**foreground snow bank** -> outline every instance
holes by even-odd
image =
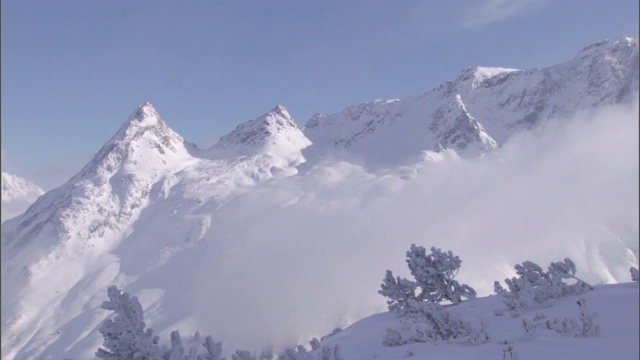
[[[379,360],[411,358],[423,359],[501,359],[509,347],[519,360],[534,359],[638,359],[640,354],[638,346],[639,326],[639,301],[638,282],[596,286],[594,290],[584,294],[561,299],[553,306],[532,311],[518,317],[512,317],[505,311],[506,307],[501,296],[494,295],[467,301],[447,309],[479,326],[482,320],[486,323],[491,340],[482,345],[468,345],[456,341],[408,344],[403,346],[387,347],[381,344],[387,328],[400,326],[394,314],[386,312],[371,316],[354,323],[343,331],[323,340],[322,345],[331,347],[338,346],[343,359],[375,359]],[[523,321],[543,323],[539,319],[543,317],[549,320],[581,317],[577,301],[583,298],[587,301],[588,312],[596,314],[594,321],[600,328],[599,337],[582,337],[560,334],[541,325],[533,335],[527,333],[523,325]],[[504,316],[495,315],[504,311]]]

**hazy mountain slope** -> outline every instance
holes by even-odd
[[[629,185],[637,171],[624,155],[634,144],[627,129],[638,126],[626,118],[610,122],[616,127],[573,133],[562,129],[547,148],[521,132],[551,117],[618,102],[628,105],[627,93],[637,91],[637,40],[622,38],[584,49],[576,59],[550,69],[520,71],[498,68],[477,68],[422,96],[356,105],[339,114],[314,117],[302,131],[282,105],[249,122],[245,122],[209,149],[197,149],[168,127],[149,103],[142,104],[78,175],[38,199],[24,214],[2,225],[2,295],[2,321],[2,358],[90,357],[101,342],[95,328],[108,313],[100,308],[108,285],[115,284],[140,297],[150,325],[163,337],[177,327],[185,334],[197,330],[214,335],[230,348],[263,345],[267,341],[280,345],[299,341],[312,333],[368,315],[382,301],[367,303],[382,274],[369,272],[373,264],[383,266],[394,251],[402,252],[406,241],[457,238],[450,245],[481,253],[487,245],[474,243],[476,239],[510,238],[503,248],[468,261],[478,267],[474,273],[484,292],[493,279],[527,249],[516,227],[531,233],[529,223],[541,225],[534,232],[549,244],[553,240],[561,251],[571,253],[590,278],[602,282],[619,282],[637,259],[626,243],[637,238],[637,211]],[[597,171],[609,165],[599,177],[605,183],[592,185],[566,171],[568,163],[594,160]],[[590,140],[581,145],[597,145],[600,152],[583,154],[564,147],[578,143],[572,136]],[[506,150],[489,163],[458,160],[501,150]],[[538,101],[543,105],[536,119],[528,120]],[[558,198],[555,208],[546,208],[545,197]],[[576,121],[573,127],[591,129],[589,121]],[[522,153],[548,155],[552,160],[526,157]],[[539,181],[527,187],[520,173]],[[599,198],[593,198],[607,187],[614,188]],[[598,206],[585,215],[581,208]],[[359,279],[347,287],[344,279]],[[553,172],[541,165],[553,164]]]
[[[2,204],[1,221],[12,218],[22,213],[40,196],[45,192],[42,189],[28,180],[19,177],[10,173],[2,172]]]

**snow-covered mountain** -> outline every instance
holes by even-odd
[[[12,174],[4,172],[2,172],[2,217],[1,221],[12,218],[22,213],[44,192],[41,188],[30,181]]]
[[[188,143],[167,126],[150,103],[143,103],[83,169],[66,184],[47,193],[22,216],[2,226],[2,242],[3,290],[21,295],[2,298],[3,329],[7,329],[2,344],[16,344],[19,351],[6,349],[9,357],[30,358],[34,353],[24,350],[22,341],[36,342],[28,347],[49,346],[49,338],[40,333],[83,314],[81,304],[74,313],[61,312],[59,306],[66,301],[79,302],[74,293],[86,301],[102,294],[104,285],[133,274],[142,275],[151,269],[161,267],[178,251],[189,250],[189,246],[201,240],[209,230],[213,213],[220,206],[249,187],[271,178],[296,174],[295,166],[303,160],[299,150],[309,144],[283,107],[279,106],[272,111],[237,129],[211,148],[203,151]],[[57,305],[32,307],[34,299]],[[52,291],[44,300],[40,294],[44,285]],[[152,250],[140,262],[141,250],[148,247]],[[61,348],[43,351],[59,353]],[[85,325],[92,327],[97,323],[90,321]],[[156,287],[164,287],[160,281]]]
[[[548,119],[571,116],[578,111],[630,100],[638,86],[638,40],[626,35],[614,39],[593,44],[582,49],[575,58],[565,63],[548,68],[524,70],[489,67],[477,67],[464,70],[458,77],[420,96],[401,99],[381,100],[353,106],[341,113],[330,115],[317,114],[308,121],[305,127],[305,135],[315,144],[309,150],[311,158],[332,152],[362,159],[370,166],[396,164],[402,161],[413,160],[422,150],[454,149],[461,156],[475,156],[490,152],[514,134],[538,125]],[[389,141],[389,139],[402,139],[402,141]]]
[[[90,358],[102,341],[95,328],[108,314],[100,308],[108,285],[115,284],[138,296],[145,307],[148,322],[160,335],[178,327],[186,333],[196,329],[216,336],[231,348],[270,341],[281,346],[309,335],[296,330],[301,320],[318,325],[320,333],[336,323],[349,322],[371,313],[372,306],[362,307],[345,299],[358,297],[347,290],[342,295],[337,313],[288,306],[274,292],[289,300],[310,297],[330,304],[331,285],[323,274],[339,283],[340,264],[331,261],[333,254],[352,253],[354,264],[380,263],[381,244],[366,242],[381,232],[392,237],[406,231],[387,209],[401,190],[411,186],[425,164],[442,158],[473,158],[498,151],[508,140],[553,118],[568,118],[580,111],[637,101],[638,81],[638,41],[628,36],[587,46],[572,60],[551,68],[526,70],[480,67],[466,70],[453,80],[418,97],[360,103],[334,115],[316,115],[300,130],[287,110],[280,105],[256,119],[242,124],[207,150],[198,148],[170,129],[150,103],[143,103],[79,173],[62,186],[44,194],[23,214],[2,224],[2,358]],[[629,239],[637,238],[638,217],[621,218],[611,209],[605,222],[615,218],[626,233],[600,228],[593,248],[604,248],[603,253],[575,250],[580,265],[591,264],[589,277],[605,283],[625,280],[629,264],[637,264],[637,248],[629,249]],[[365,214],[380,216],[381,221],[370,224],[354,221]],[[379,282],[380,272],[352,289]],[[300,293],[294,290],[307,281],[317,285]],[[329,230],[335,239],[315,239]],[[493,271],[501,276],[507,271],[495,265]],[[242,314],[249,323],[229,317]],[[359,270],[350,263],[346,268],[357,274]],[[286,332],[273,331],[275,322]],[[514,259],[500,259],[502,267]]]
[[[301,149],[311,144],[298,127],[289,113],[282,105],[278,105],[274,109],[258,118],[239,125],[235,130],[224,136],[213,146],[206,151],[210,158],[227,158],[235,156],[245,156],[265,154],[276,155],[298,163],[302,160],[299,153]]]

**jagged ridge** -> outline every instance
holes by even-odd
[[[580,51],[574,59],[554,67],[526,70],[478,67],[464,70],[458,77],[420,96],[372,102],[353,106],[338,114],[328,115],[317,114],[308,121],[304,129],[305,135],[315,144],[311,156],[328,152],[343,153],[346,148],[350,154],[356,153],[372,166],[381,161],[387,164],[408,158],[422,150],[438,150],[449,147],[464,156],[475,156],[492,151],[515,133],[535,126],[551,118],[570,116],[578,111],[631,100],[631,96],[638,91],[638,40],[631,37],[622,36],[611,40],[591,45]],[[390,139],[401,139],[403,143],[389,148]],[[401,152],[402,156],[392,156],[388,153],[394,150]]]

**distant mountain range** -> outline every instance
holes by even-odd
[[[83,169],[62,186],[45,193],[21,215],[2,223],[2,357],[16,359],[73,356],[84,359],[102,343],[94,327],[106,316],[99,308],[108,285],[117,283],[157,306],[153,320],[156,328],[163,331],[191,320],[181,301],[198,297],[197,293],[183,293],[181,281],[166,280],[174,276],[181,279],[190,278],[191,265],[206,248],[215,247],[221,258],[209,258],[205,261],[224,263],[224,257],[235,252],[242,245],[218,241],[221,231],[233,232],[218,219],[244,216],[234,204],[252,189],[311,170],[325,159],[357,164],[372,172],[434,160],[439,157],[468,158],[491,155],[513,136],[553,119],[570,117],[578,112],[633,101],[638,93],[638,39],[623,36],[584,47],[574,59],[553,67],[527,70],[481,67],[466,69],[457,78],[419,96],[370,102],[353,106],[338,114],[316,114],[300,129],[286,109],[279,105],[258,118],[242,124],[211,147],[203,150],[188,142],[168,126],[150,103],[143,103]],[[5,218],[5,200],[38,197],[42,189],[4,173],[2,177],[3,222]],[[163,314],[161,308],[177,309],[171,315]]]

